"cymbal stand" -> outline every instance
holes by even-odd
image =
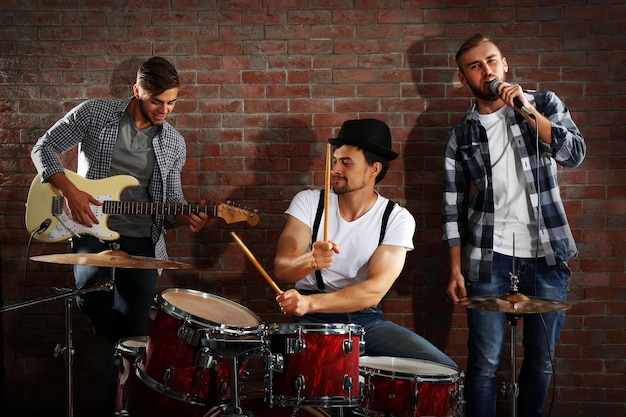
[[[519,394],[519,386],[516,380],[516,366],[517,356],[516,354],[517,322],[521,315],[510,314],[506,314],[507,319],[511,328],[511,380],[507,388],[508,393],[510,400],[510,416],[516,417],[517,413],[517,398]]]
[[[91,287],[78,290],[74,290],[55,288],[59,294],[52,296],[39,298],[5,307],[0,309],[0,313],[6,312],[43,303],[60,299],[65,299],[65,346],[56,345],[53,356],[57,358],[60,354],[64,354],[66,367],[67,411],[68,417],[74,417],[73,404],[73,359],[74,351],[72,341],[72,331],[71,308],[72,301],[80,294],[103,290],[111,291],[113,287],[114,277],[114,268],[112,268],[112,280],[102,284]]]
[[[510,357],[511,355],[511,380],[507,389],[510,400],[510,417],[517,417],[517,400],[519,393],[519,385],[517,382],[516,370],[517,356],[516,350],[517,346],[517,322],[522,315],[507,313],[506,316],[511,328]],[[519,277],[512,271],[510,275],[510,287],[509,294],[514,295],[518,294]],[[513,256],[512,266],[512,270],[515,271],[515,256]]]

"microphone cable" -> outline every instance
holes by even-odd
[[[535,249],[534,266],[534,278],[533,276],[534,290],[536,295],[538,292],[537,273],[539,254],[539,247],[542,243],[541,238],[541,224],[543,220],[542,215],[541,192],[541,181],[539,177],[540,158],[539,137],[538,129],[539,130],[538,122],[534,114],[529,115],[535,122],[536,168],[535,166],[536,176],[538,201],[537,216],[537,244]],[[551,417],[552,409],[555,400],[556,386],[556,370],[554,364],[554,358],[550,348],[550,337],[545,320],[542,313],[538,313],[540,319],[543,327],[546,340],[547,349],[550,361],[552,372],[552,393],[547,417]],[[558,312],[553,313],[558,315]],[[555,349],[556,347],[556,340],[555,342]]]

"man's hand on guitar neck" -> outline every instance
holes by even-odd
[[[187,225],[191,232],[197,232],[203,229],[208,221],[209,217],[205,212],[201,211],[197,213],[192,213],[188,216],[176,216],[176,223],[179,225]],[[206,206],[206,200],[202,198],[198,204],[200,206]]]
[[[86,192],[80,190],[72,183],[64,173],[56,173],[47,180],[51,185],[60,191],[65,199],[66,204],[73,220],[90,228],[93,224],[99,224],[98,219],[91,209],[90,204],[100,206],[102,203]]]

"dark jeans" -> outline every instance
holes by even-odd
[[[75,281],[77,289],[93,286],[97,282],[103,282],[114,277],[114,286],[113,291],[95,291],[81,295],[77,300],[79,306],[89,319],[96,333],[107,337],[113,347],[119,339],[146,335],[150,311],[154,300],[156,284],[158,274],[156,269],[137,269],[100,267],[77,265],[74,268]],[[152,242],[150,238],[139,238],[121,237],[116,243],[120,245],[119,250],[135,256],[154,257]],[[73,238],[72,246],[74,253],[97,253],[111,248],[111,242],[103,242],[90,235],[84,235],[80,238]]]
[[[410,330],[395,323],[384,319],[382,310],[378,306],[351,313],[344,314],[326,313],[317,313],[309,314],[299,317],[294,317],[294,322],[303,323],[350,323],[361,325],[364,331],[365,356],[385,356],[409,358],[426,360],[456,367],[456,363],[430,342]]]
[[[469,335],[468,347],[469,351],[465,390],[467,403],[467,417],[492,417],[496,415],[496,374],[499,364],[505,336],[507,332],[507,314],[469,308],[467,312]],[[542,416],[544,404],[553,372],[551,359],[554,357],[555,345],[565,319],[565,310],[559,312],[523,314],[523,338],[524,356],[519,378],[518,415],[526,417]],[[515,273],[519,279],[519,292],[524,295],[560,301],[566,300],[571,272],[564,262],[558,265],[547,265],[544,258],[538,259],[536,267],[534,259],[516,259],[520,271]],[[512,257],[495,253],[491,282],[472,282],[468,287],[468,296],[501,296],[509,293],[512,264]]]

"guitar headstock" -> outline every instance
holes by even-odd
[[[233,223],[246,221],[250,226],[256,226],[260,220],[259,216],[256,211],[252,211],[233,205],[229,203],[221,203],[217,205],[217,216],[225,220],[227,224]]]

